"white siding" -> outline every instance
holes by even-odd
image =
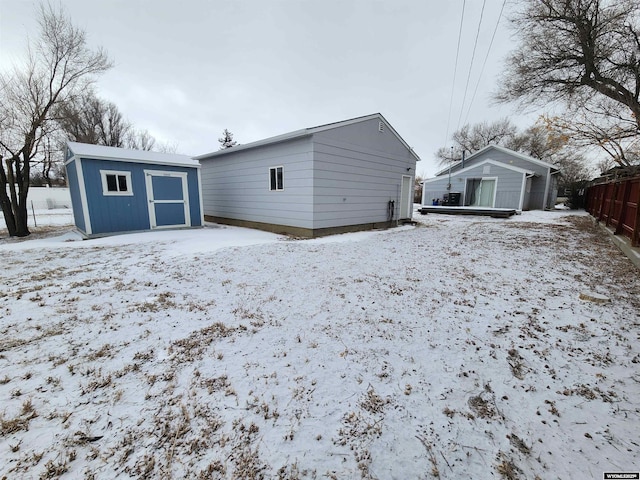
[[[288,226],[314,230],[329,228],[383,223],[387,221],[389,200],[396,206],[392,217],[396,221],[400,207],[400,195],[403,175],[413,178],[416,164],[415,156],[386,124],[379,132],[379,116],[375,118],[324,129],[302,137],[283,139],[278,143],[269,143],[216,154],[208,158],[200,156],[203,190],[204,215],[244,221]],[[269,191],[269,167],[284,167],[284,191]]]
[[[208,159],[201,159],[202,168],[203,200],[204,214],[217,217],[306,228],[312,228],[312,215],[313,211],[312,198],[313,185],[312,170],[312,152],[310,136],[294,140],[230,153]],[[284,191],[269,191],[269,167],[282,166],[284,170]]]
[[[388,202],[393,200],[395,207],[393,219],[397,219],[401,199],[399,198],[403,175],[415,176],[416,160],[410,152],[385,125],[380,133],[378,118],[366,121],[314,134],[314,229],[331,227],[384,222],[388,220]]]

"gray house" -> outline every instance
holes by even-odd
[[[517,210],[546,209],[554,207],[557,194],[557,177],[560,172],[556,166],[500,146],[490,145],[469,156],[464,162],[458,162],[438,172],[436,177],[423,182],[422,205],[429,206],[446,198],[452,198],[454,205],[464,206],[513,209]]]
[[[395,225],[412,218],[412,198],[416,162],[420,159],[380,113],[310,128],[195,157],[201,162],[203,202],[205,220],[309,237]]]

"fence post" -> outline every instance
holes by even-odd
[[[607,184],[601,184],[599,190],[598,213],[597,217],[598,221],[601,221],[602,219],[604,207],[604,203]]]
[[[34,208],[33,201],[31,201],[31,206],[32,212],[34,223],[34,227],[38,228],[37,227],[37,222]]]
[[[625,215],[626,211],[630,188],[631,181],[627,181],[623,183],[622,202],[617,222],[616,228],[614,233],[617,235],[623,232],[624,222]]]
[[[632,247],[636,247],[640,246],[640,179],[638,179],[639,186],[638,184],[637,198],[635,199],[636,209],[636,213],[635,222],[631,236],[631,243]]]
[[[617,194],[619,183],[616,181],[613,185],[613,192],[611,193],[609,207],[607,216],[606,223],[605,223],[607,227],[609,226],[611,222],[611,218],[613,214],[615,205],[615,200],[617,196]]]

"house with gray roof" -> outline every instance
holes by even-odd
[[[558,188],[557,181],[560,170],[556,166],[540,160],[497,145],[489,145],[461,161],[455,163],[438,172],[435,177],[423,182],[422,205],[429,206],[436,204],[443,204],[461,206],[523,210],[550,209],[554,207]]]
[[[380,113],[304,129],[195,157],[201,165],[204,216],[207,221],[243,226],[308,237],[397,225],[412,219],[413,187],[418,156]]]

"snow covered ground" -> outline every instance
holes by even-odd
[[[640,344],[640,281],[637,269],[585,215],[568,212],[529,212],[507,219],[417,214],[418,226],[335,236],[314,240],[294,240],[264,232],[212,225],[204,229],[156,232],[81,241],[59,217],[27,239],[0,239],[3,262],[0,297],[0,478],[274,478],[287,479],[310,478],[477,478],[601,478],[604,471],[640,471]],[[612,300],[601,304],[578,298],[585,291]]]

